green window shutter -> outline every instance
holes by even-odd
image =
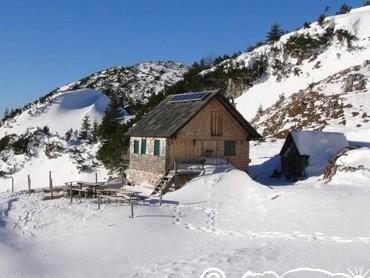
[[[236,141],[224,141],[224,156],[235,156],[236,154]]]
[[[160,154],[160,140],[154,140],[154,155],[159,156]]]
[[[146,154],[146,148],[147,140],[146,139],[142,139],[141,142],[141,154]]]
[[[139,153],[139,141],[138,140],[134,140],[134,153]]]

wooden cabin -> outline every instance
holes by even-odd
[[[249,161],[249,141],[262,138],[257,132],[222,94],[216,91],[207,91],[209,92],[189,93],[169,96],[164,100],[126,133],[126,136],[130,136],[130,152],[129,181],[134,184],[147,183],[154,185],[172,168],[178,159],[187,160],[190,164],[192,159],[197,160],[207,158],[215,158],[224,159],[241,170],[248,171]]]
[[[342,149],[348,146],[348,142],[343,133],[333,132],[309,131],[291,131],[288,135],[280,152],[281,160],[281,175],[287,178],[293,178],[293,179],[305,177],[307,174],[312,175],[321,175],[323,172],[329,160],[334,156]],[[311,173],[307,173],[308,165]]]

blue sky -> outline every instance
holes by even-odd
[[[6,108],[12,109],[24,106],[58,87],[80,79],[98,71],[115,66],[128,66],[147,61],[168,60],[190,64],[209,55],[216,57],[224,54],[231,55],[236,52],[243,51],[249,46],[266,39],[266,35],[272,24],[279,23],[284,30],[292,31],[302,26],[304,22],[313,22],[323,13],[326,6],[330,7],[328,15],[335,14],[344,3],[354,8],[362,6],[365,0],[340,1],[336,0],[106,0],[0,0],[0,119]]]

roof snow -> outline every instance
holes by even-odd
[[[305,155],[317,157],[323,155],[332,157],[334,155],[340,150],[345,147],[348,146],[348,142],[346,138],[343,133],[335,132],[304,131],[290,131],[291,134],[300,155]]]
[[[304,131],[291,131],[290,133],[300,155],[309,155],[309,165],[306,170],[309,175],[321,175],[329,159],[336,155],[341,149],[348,146],[348,141],[343,133],[335,132]]]

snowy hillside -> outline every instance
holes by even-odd
[[[90,76],[57,89],[56,92],[61,92],[67,90],[74,90],[84,88],[93,88],[102,92],[108,96],[122,98],[124,106],[128,107],[134,104],[145,103],[150,96],[159,92],[164,88],[173,84],[182,79],[183,75],[188,71],[188,65],[167,61],[169,62],[149,62],[137,64],[129,67],[115,67],[98,72]]]
[[[47,102],[34,104],[32,107],[21,114],[5,122],[0,128],[0,138],[8,134],[14,133],[19,135],[27,131],[32,131],[39,127],[48,126],[51,133],[58,133],[63,135],[70,129],[76,130],[80,129],[83,118],[87,115],[92,121],[96,120],[99,124],[106,110],[106,108],[110,101],[110,98],[100,92],[92,89],[80,89],[82,90],[68,91],[55,94],[49,98]]]
[[[5,177],[4,183],[9,184],[8,177],[12,176],[19,185],[19,189],[27,187],[27,178],[30,174],[35,187],[45,187],[48,182],[47,175],[48,171],[52,171],[54,176],[54,183],[58,185],[62,184],[67,180],[76,179],[95,180],[95,172],[102,179],[107,179],[107,170],[96,160],[96,154],[99,147],[99,141],[93,144],[78,140],[78,134],[86,116],[92,129],[99,125],[112,98],[118,99],[124,105],[134,113],[133,106],[146,102],[147,98],[180,80],[188,69],[186,65],[170,62],[149,62],[127,67],[118,67],[105,70],[57,89],[33,103],[15,111],[0,124],[0,139],[3,143],[0,150],[0,177]],[[126,111],[122,111],[125,116],[123,121],[133,118]],[[61,172],[60,168],[66,170]]]
[[[282,36],[278,42],[268,45],[261,46],[252,52],[244,53],[234,59],[224,62],[224,67],[241,67],[250,65],[262,55],[266,56],[269,64],[267,74],[256,82],[239,97],[235,100],[238,109],[247,120],[251,120],[256,114],[259,108],[267,109],[273,105],[282,97],[288,98],[293,94],[310,87],[327,78],[347,69],[363,64],[370,56],[370,6],[352,9],[350,13],[335,16],[327,17],[321,26],[318,22],[313,23],[308,27]]]
[[[15,117],[7,120],[0,128],[0,135],[2,144],[0,155],[0,170],[3,190],[9,190],[10,181],[9,177],[13,178],[17,191],[27,188],[27,180],[30,175],[33,188],[48,187],[48,172],[52,171],[54,185],[61,185],[67,180],[82,178],[94,181],[96,172],[102,178],[106,178],[107,172],[96,159],[96,154],[99,144],[96,142],[92,144],[78,138],[78,135],[85,117],[93,127],[93,123],[99,124],[110,101],[108,97],[98,91],[90,89],[83,89],[74,91],[68,91],[52,95],[47,101],[39,102]]]

